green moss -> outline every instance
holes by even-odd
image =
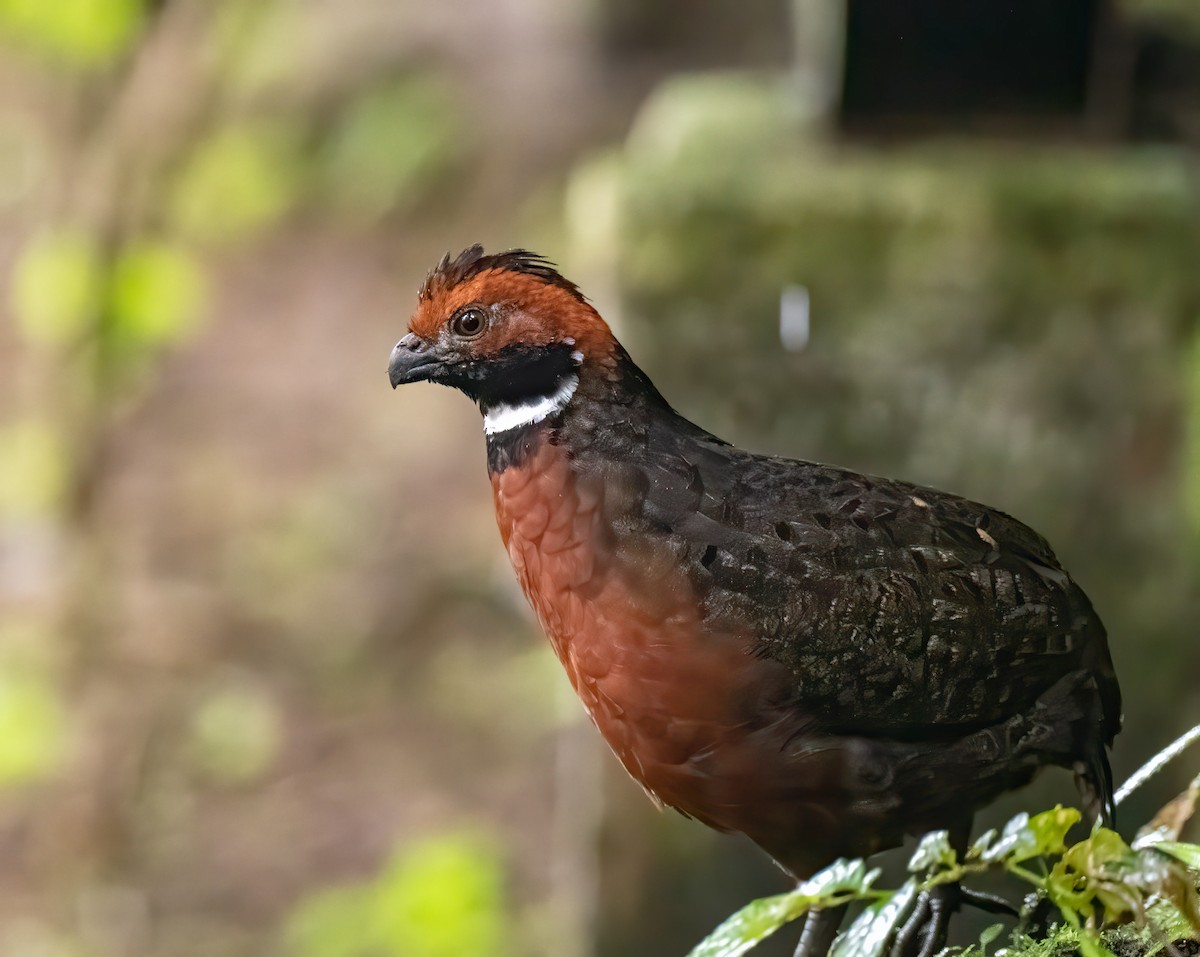
[[[1004,957],[1081,957],[1080,940],[1081,932],[1066,926],[1055,927],[1043,940],[1016,934],[1003,946]],[[1155,927],[1149,925],[1145,927],[1124,926],[1105,932],[1102,936],[1103,945],[1116,957],[1148,957],[1164,953],[1164,937]],[[1182,957],[1193,957],[1200,952],[1200,944],[1188,939],[1178,939],[1174,944]],[[960,951],[961,957],[985,957],[989,954],[1000,953],[999,949],[976,946]]]

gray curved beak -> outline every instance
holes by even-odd
[[[395,346],[391,352],[388,368],[389,379],[393,389],[402,384],[425,380],[429,379],[442,364],[433,356],[429,344],[412,333],[408,333]]]

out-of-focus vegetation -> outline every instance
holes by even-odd
[[[1108,621],[1128,703],[1118,777],[1171,732],[1200,720],[1194,624],[1200,599],[1200,209],[1189,148],[966,140],[954,136],[908,145],[843,142],[779,53],[790,7],[715,3],[682,19],[670,4],[380,4],[364,0],[0,0],[0,358],[0,954],[82,957],[681,953],[741,901],[780,890],[780,875],[752,849],[650,809],[597,743],[527,615],[495,536],[475,414],[460,398],[430,389],[392,396],[381,372],[423,272],[448,248],[527,245],[551,256],[595,298],[672,401],[707,426],[746,445],[937,483],[1013,510],[1048,535]],[[1187,4],[1137,0],[1145,17],[1191,31]],[[809,327],[780,329],[781,300],[809,302]],[[1130,801],[1130,819],[1143,820],[1178,780]],[[675,76],[692,64],[757,68]],[[1005,810],[1054,805],[1048,789]],[[797,1],[798,23],[822,5]]]

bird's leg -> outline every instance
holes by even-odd
[[[961,886],[957,884],[942,885],[929,893],[930,918],[919,934],[921,946],[917,957],[933,957],[944,945],[948,934],[950,917],[958,908],[961,902]]]
[[[794,957],[826,957],[847,910],[847,904],[811,911],[807,915],[798,945],[794,953]]]
[[[901,926],[889,952],[889,957],[910,957],[914,952],[919,933],[929,923],[931,911],[928,891],[919,895],[913,911]]]
[[[889,957],[933,957],[944,945],[948,933],[950,917],[964,899],[963,888],[957,883],[939,885],[923,892],[919,897],[915,909],[901,927],[889,952]],[[971,822],[969,818],[955,824],[949,828],[949,843],[960,857],[966,852],[969,842]]]
[[[990,893],[976,890],[961,886],[960,890],[963,902],[987,913],[1019,918],[1022,914],[1019,908],[1003,897]]]

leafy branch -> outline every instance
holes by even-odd
[[[884,953],[893,935],[911,913],[920,894],[940,885],[961,882],[981,874],[1005,872],[1032,886],[1035,900],[1047,900],[1057,908],[1084,957],[1113,957],[1100,934],[1103,927],[1132,923],[1149,930],[1159,947],[1182,935],[1200,938],[1200,845],[1178,841],[1179,834],[1194,811],[1200,791],[1200,775],[1186,792],[1167,805],[1130,845],[1113,830],[1097,826],[1086,839],[1068,844],[1068,832],[1082,819],[1078,809],[1060,807],[1031,816],[1025,812],[1011,819],[1000,831],[990,830],[977,839],[960,859],[944,830],[924,836],[907,865],[912,876],[894,891],[875,887],[881,871],[860,860],[839,860],[788,893],[753,901],[726,920],[692,951],[689,957],[738,957],[786,924],[810,912],[853,902],[865,903],[864,910],[835,942],[830,957],[875,957]],[[1196,727],[1146,764],[1120,792],[1123,798],[1200,735]],[[984,945],[998,933],[994,928]]]

